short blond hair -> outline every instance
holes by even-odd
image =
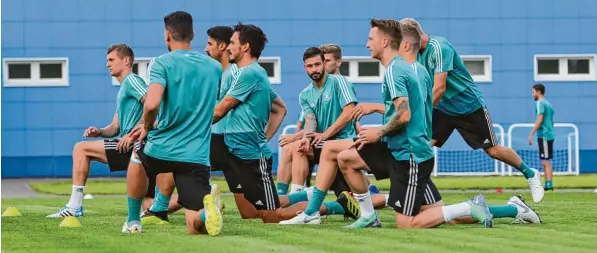
[[[403,38],[407,38],[411,41],[412,45],[416,50],[417,52],[420,48],[421,44],[421,35],[417,29],[417,26],[405,22],[401,22],[400,25],[402,30]]]
[[[418,32],[420,36],[423,36],[424,34],[424,32],[421,26],[415,19],[411,18],[405,18],[401,20],[400,23],[405,25],[412,26]]]
[[[325,54],[331,53],[333,54],[335,59],[338,60],[342,59],[342,53],[341,49],[338,45],[334,44],[324,44],[319,47],[321,51]]]

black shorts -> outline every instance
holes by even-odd
[[[233,154],[230,154],[232,170],[224,169],[234,173],[230,179],[239,182],[240,189],[235,187],[236,193],[243,193],[245,198],[258,210],[274,210],[280,208],[279,198],[272,177],[272,158],[267,159],[262,155],[260,159],[250,160],[246,160],[239,158]],[[229,179],[228,175],[226,175],[227,182]]]
[[[330,190],[334,191],[335,196],[338,198],[343,191],[348,191],[350,192],[351,190],[344,177],[341,171],[338,169],[336,176],[330,188]]]
[[[381,180],[389,178],[391,179],[390,168],[394,167],[396,161],[387,146],[385,142],[366,144],[358,153],[361,157],[377,180]],[[433,182],[430,179],[429,181],[424,189],[424,196],[423,205],[427,205],[434,204],[442,200],[441,194]],[[430,169],[433,170],[433,162]]]
[[[423,162],[417,164],[412,157],[408,160],[394,161],[394,166],[389,170],[391,184],[388,202],[388,206],[393,207],[395,211],[407,216],[416,216],[420,211],[421,206],[425,203],[426,192],[431,181],[430,177],[433,170],[434,162],[434,157]]]
[[[395,159],[385,142],[378,142],[374,143],[371,143],[363,146],[362,150],[357,150],[360,156],[369,168],[371,173],[374,175],[377,180],[381,180],[389,178],[389,169],[394,166]],[[354,140],[357,141],[356,137]]]
[[[553,144],[554,140],[545,140],[542,138],[538,138],[539,154],[541,160],[551,160],[553,157]]]
[[[210,155],[210,160],[213,167],[223,172],[224,176],[229,188],[232,193],[243,193],[243,188],[241,184],[241,173],[240,169],[233,161],[233,155],[229,151],[224,139],[224,134],[212,134],[211,140]]]
[[[223,171],[223,168],[228,166],[229,159],[228,150],[224,140],[224,134],[211,134],[210,153],[210,162],[212,167],[212,171]]]
[[[120,153],[117,149],[117,145],[120,139],[104,139],[104,145],[106,156],[108,162],[109,168],[111,172],[127,170],[133,150],[132,149],[124,153]]]
[[[432,137],[436,142],[435,146],[440,147],[446,142],[454,130],[455,128],[471,148],[476,149],[483,148],[483,149],[498,145],[498,141],[495,134],[490,116],[486,108],[483,107],[470,114],[458,116],[450,116],[437,109],[433,109],[432,128]]]
[[[320,161],[320,158],[324,142],[322,142],[317,145],[313,147],[313,156],[308,158],[308,172],[306,180],[306,186],[309,187],[311,186],[311,180],[315,165],[318,165]]]
[[[175,184],[178,194],[178,203],[186,209],[198,211],[204,208],[203,199],[205,195],[209,194],[211,190],[210,181],[210,167],[202,164],[164,160],[152,157],[143,152],[143,145],[137,154],[145,169],[148,177],[155,179],[158,174],[172,172],[174,177]]]
[[[424,189],[424,194],[423,205],[429,205],[434,204],[442,200],[441,193],[440,195],[439,191],[431,179],[428,183],[427,185]]]

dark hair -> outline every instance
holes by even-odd
[[[116,52],[117,56],[121,58],[121,59],[125,57],[130,57],[131,65],[131,67],[134,61],[134,53],[132,49],[126,44],[115,44],[111,46],[108,49],[106,54],[109,54],[114,51]]]
[[[303,61],[305,61],[305,60],[313,57],[320,56],[321,60],[324,61],[324,54],[322,50],[316,47],[309,47],[304,53],[303,57]]]
[[[259,58],[268,41],[266,36],[262,29],[254,25],[250,24],[243,24],[239,22],[238,24],[234,26],[234,32],[239,32],[239,38],[240,44],[244,44],[249,43],[250,49],[250,54],[252,57]]]
[[[175,11],[165,16],[164,19],[165,28],[171,33],[173,40],[177,41],[181,41],[188,42],[192,41],[194,36],[193,29],[193,20],[192,15],[188,13],[183,11]]]
[[[319,48],[322,50],[323,54],[333,53],[335,60],[339,60],[342,59],[342,53],[341,49],[338,45],[334,44],[324,44],[326,45],[321,45]]]
[[[545,86],[542,84],[535,84],[533,87],[534,90],[541,92],[542,95],[545,95]]]
[[[371,28],[377,27],[377,28],[390,37],[391,41],[390,46],[394,49],[398,49],[402,39],[401,25],[398,21],[390,19],[371,19],[370,24]]]
[[[219,43],[225,43],[227,46],[230,42],[230,39],[235,31],[229,26],[215,26],[213,27],[208,29],[207,31],[207,35],[215,40]]]

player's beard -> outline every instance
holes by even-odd
[[[314,81],[318,81],[322,79],[323,77],[323,73],[318,72],[314,72],[309,75],[312,80]],[[317,78],[313,78],[315,77],[313,76],[318,74],[320,76]]]
[[[172,51],[170,45],[167,45],[167,48],[170,53]]]

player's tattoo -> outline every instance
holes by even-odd
[[[312,113],[308,113],[310,114],[305,115],[305,119],[304,132],[306,133],[315,132],[315,130],[317,126],[317,122],[314,114]]]
[[[378,131],[378,136],[383,137],[396,132],[401,129],[401,127],[405,125],[408,122],[401,120],[402,115],[409,110],[408,99],[401,99],[401,100],[397,108],[397,111],[388,123],[380,127]]]

